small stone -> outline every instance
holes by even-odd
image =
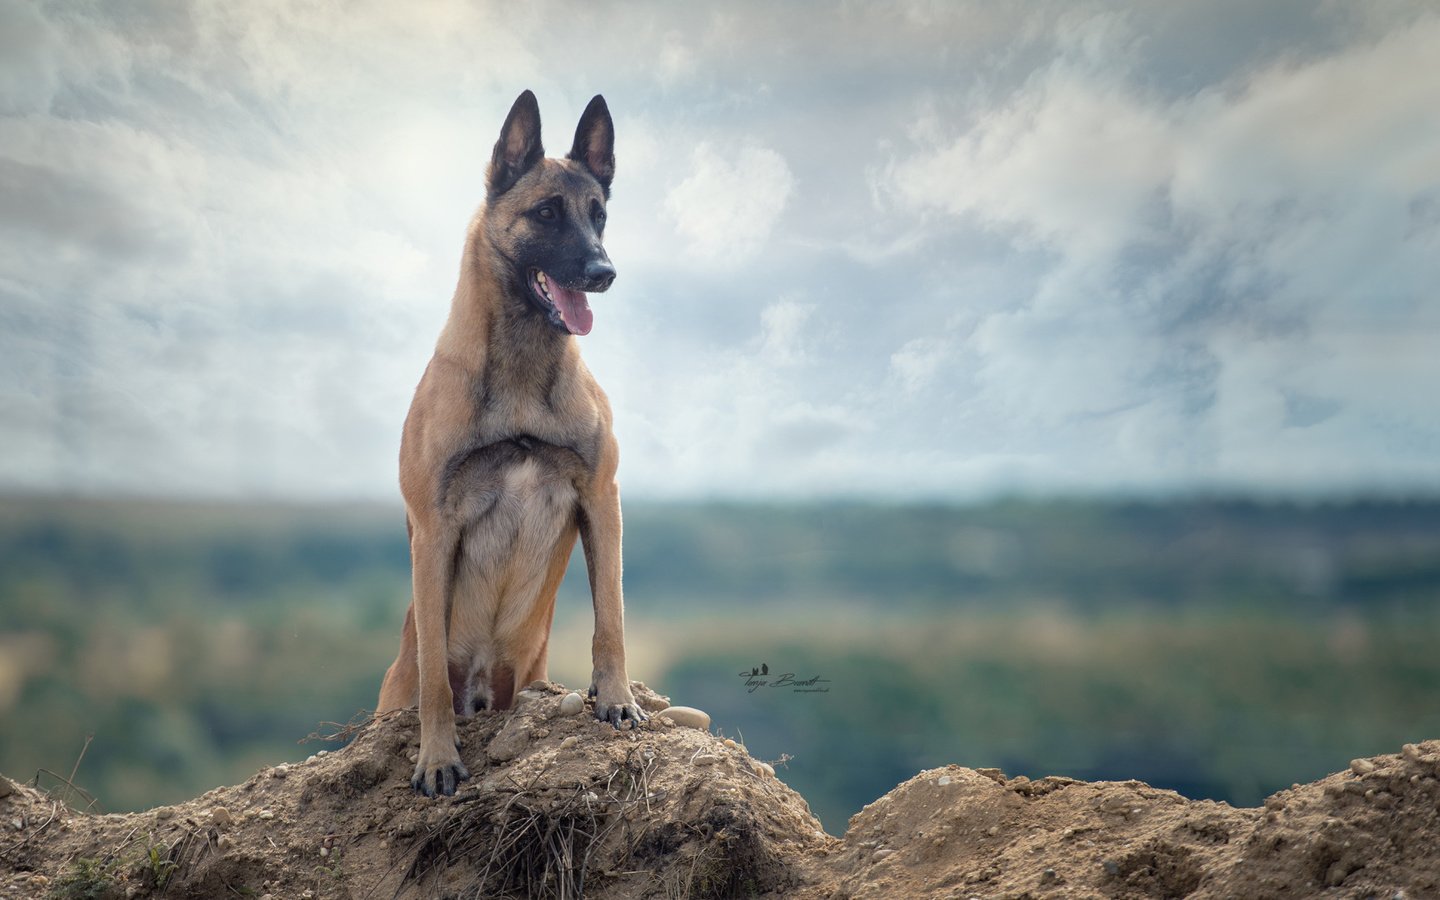
[[[999,836],[1000,830],[999,826],[992,826],[986,830],[986,834],[991,837]]]
[[[331,851],[329,847],[322,846],[319,851],[319,855],[323,858],[329,857]]]
[[[274,819],[274,813],[268,809],[262,809],[256,814],[258,819],[267,821]]]
[[[213,824],[219,827],[227,827],[233,823],[233,818],[229,811],[223,807],[213,807],[210,812],[210,816]]]
[[[318,760],[318,756],[313,754],[307,758],[306,761],[307,764],[317,762]]]
[[[726,737],[723,741],[724,746],[728,748],[735,749],[738,745],[734,740]]]
[[[409,754],[408,759],[413,764],[418,763],[418,751],[413,753]]]
[[[527,686],[526,690],[544,693],[548,693],[550,686],[549,682],[542,680],[534,680]]]
[[[532,735],[535,739],[541,739],[546,738],[551,734],[550,729],[542,727],[533,730]]]
[[[308,889],[301,892],[300,896],[302,900],[314,900],[315,894],[313,890]]]
[[[1118,876],[1119,872],[1119,867],[1118,863],[1112,860],[1104,860],[1102,863],[1102,867],[1108,876]]]
[[[599,801],[599,797],[594,791],[587,791],[584,795],[584,799],[587,804],[593,804]]]
[[[949,775],[943,775],[938,778],[937,783],[940,786],[946,786],[950,784],[952,780]]]
[[[321,749],[315,755],[316,757],[323,758],[329,755],[330,751]]]
[[[1058,883],[1060,879],[1054,868],[1046,868],[1041,872],[1040,885],[1050,885]]]
[[[695,708],[682,706],[670,706],[660,711],[657,715],[667,717],[677,725],[694,728],[704,731],[708,731],[711,721],[711,717],[703,711]]]
[[[1375,763],[1369,759],[1362,758],[1352,759],[1349,765],[1352,772],[1360,776],[1364,776],[1372,773],[1376,771],[1377,767]]]
[[[875,862],[883,861],[894,854],[894,850],[890,849],[878,849],[873,853],[872,857]]]
[[[720,757],[712,754],[698,754],[692,758],[691,763],[696,766],[708,766],[720,762]]]
[[[15,792],[15,785],[7,778],[0,774],[0,798],[8,797]]]
[[[770,764],[757,760],[752,760],[752,768],[756,774],[765,777],[775,777],[775,770]]]
[[[976,773],[1002,785],[1006,783],[1006,777],[1003,771],[998,768],[979,768],[975,769]]]
[[[1352,870],[1343,860],[1336,860],[1328,869],[1325,875],[1325,884],[1329,887],[1336,887],[1342,884],[1349,875]]]
[[[23,817],[16,817],[11,820],[10,824],[15,831],[22,831],[25,827],[25,821]]]
[[[564,738],[559,745],[561,749],[568,749],[576,746],[579,742],[578,736],[571,735]]]
[[[221,834],[216,840],[216,847],[222,852],[227,851],[233,847],[235,843],[233,838],[228,834]]]
[[[163,807],[155,810],[154,813],[156,819],[161,821],[168,820],[174,817],[175,813],[173,808],[169,807]]]
[[[520,691],[515,695],[515,699],[520,702],[530,702],[541,699],[547,695],[544,692],[538,691],[527,690]]]
[[[570,692],[563,697],[560,703],[559,710],[561,715],[570,716],[578,714],[584,710],[584,700],[578,692]]]
[[[29,880],[29,885],[36,887],[43,887],[48,886],[50,882],[50,878],[42,874],[35,874]]]
[[[1283,809],[1284,805],[1284,801],[1277,795],[1272,795],[1265,800],[1264,805],[1267,810],[1277,811]]]
[[[274,767],[271,772],[271,777],[279,779],[282,779],[288,776],[289,772],[289,766],[283,763]]]
[[[530,729],[522,717],[512,717],[506,723],[487,748],[486,752],[490,760],[501,763],[511,761],[522,754],[528,746],[530,739]]]
[[[380,849],[389,849],[389,843],[387,839],[382,839],[379,843]]]

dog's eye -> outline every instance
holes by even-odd
[[[606,221],[606,212],[597,202],[592,208],[592,218],[597,227],[603,227]]]
[[[551,205],[546,205],[540,207],[535,213],[541,220],[552,221],[558,216],[555,210]]]

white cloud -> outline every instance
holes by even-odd
[[[794,178],[784,158],[774,150],[753,144],[744,144],[728,158],[709,142],[702,142],[694,148],[688,176],[670,191],[665,201],[665,212],[680,234],[688,241],[691,251],[714,262],[733,264],[743,262],[765,246],[778,219],[785,207],[794,185]]]
[[[1077,471],[1105,472],[1102,453],[1157,478],[1244,483],[1312,477],[1322,483],[1386,481],[1405,448],[1356,435],[1378,433],[1354,411],[1388,409],[1387,420],[1404,425],[1411,441],[1440,441],[1415,382],[1440,386],[1436,370],[1407,332],[1417,325],[1439,338],[1440,320],[1417,310],[1433,307],[1440,278],[1440,229],[1416,211],[1440,195],[1440,120],[1416,111],[1440,107],[1439,17],[1423,18],[1327,57],[1273,65],[1196,95],[1168,99],[1144,90],[1124,63],[1108,67],[1097,48],[1116,37],[1109,19],[1057,39],[1058,57],[1001,103],[975,114],[971,127],[947,138],[928,130],[913,155],[891,163],[881,200],[903,211],[942,213],[1000,231],[1014,248],[1039,247],[1045,261],[1040,280],[1020,308],[990,313],[964,348],[979,359],[974,406],[1068,436]],[[892,357],[892,366],[912,390],[930,380],[941,343],[918,337]],[[1330,418],[1301,436],[1293,432],[1295,391],[1316,391]],[[1379,363],[1377,342],[1392,339],[1393,355]],[[1359,391],[1343,388],[1368,371]]]

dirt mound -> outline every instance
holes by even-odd
[[[1350,771],[1275,795],[1259,810],[1191,800],[1135,782],[1093,784],[1055,777],[1034,781],[955,766],[923,772],[853,816],[844,840],[825,835],[804,801],[736,743],[657,717],[638,731],[617,732],[584,713],[562,713],[563,687],[543,684],[523,693],[513,714],[480,714],[461,725],[462,755],[474,776],[453,799],[424,800],[408,787],[419,727],[413,712],[396,713],[365,725],[346,748],[261,772],[241,785],[217,789],[189,802],[133,814],[87,816],[40,792],[0,778],[0,897],[495,897],[696,898],[764,895],[809,898],[920,897],[1294,897],[1330,893],[1339,897],[1415,898],[1440,894],[1440,742],[1407,746],[1402,754],[1355,761]],[[654,712],[667,703],[637,682],[637,699]]]

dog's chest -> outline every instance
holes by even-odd
[[[517,435],[475,447],[458,456],[446,469],[443,507],[467,533],[467,542],[475,540],[501,547],[518,540],[538,540],[547,544],[546,534],[562,530],[566,524],[573,522],[579,487],[587,467],[576,451],[527,435]]]

